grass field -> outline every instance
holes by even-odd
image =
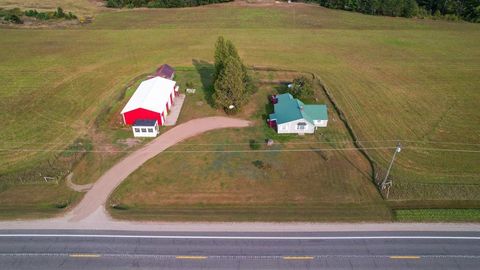
[[[104,11],[97,14],[93,23],[80,28],[56,30],[0,29],[0,35],[6,37],[0,44],[0,78],[3,86],[0,90],[0,120],[5,128],[0,129],[1,147],[10,150],[0,152],[0,177],[30,171],[41,174],[46,162],[55,151],[64,149],[77,138],[91,134],[98,115],[113,103],[125,84],[137,76],[151,71],[158,65],[165,62],[178,66],[192,66],[200,62],[211,62],[213,58],[213,45],[218,34],[234,41],[246,63],[315,72],[329,87],[361,139],[371,141],[366,146],[395,146],[394,140],[404,140],[405,147],[393,169],[395,184],[390,197],[395,200],[412,199],[444,200],[449,198],[478,200],[479,170],[479,153],[433,151],[424,148],[438,148],[480,150],[480,115],[477,110],[480,98],[480,25],[474,24],[369,16],[305,5],[260,7],[246,7],[230,4],[185,9]],[[26,185],[2,183],[0,202],[5,208],[21,209],[38,205],[54,205],[61,198],[79,198],[60,182],[57,188],[47,188],[45,184],[37,181]],[[385,167],[391,155],[390,151],[368,150],[379,164]],[[88,1],[74,2],[83,8],[95,10]],[[0,6],[10,6],[13,1],[0,1]],[[450,195],[452,184],[457,191]],[[71,1],[64,8],[74,7]]]

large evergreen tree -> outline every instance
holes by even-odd
[[[249,77],[248,69],[241,59],[236,48],[233,43],[229,40],[228,39],[225,43],[226,54],[235,58],[240,62],[243,74],[243,80],[245,87],[249,93],[253,93],[255,89],[252,81],[250,75]]]
[[[249,94],[253,92],[254,89],[252,81],[248,73],[248,69],[243,63],[239,55],[237,50],[232,42],[220,36],[217,40],[215,47],[214,64],[215,69],[214,74],[214,99],[217,106],[224,109],[227,113],[233,113],[239,110],[243,104],[247,101]]]
[[[217,40],[215,45],[214,64],[215,71],[214,72],[214,82],[217,79],[220,72],[223,68],[224,66],[224,62],[228,55],[228,53],[225,40],[224,40],[223,36],[219,36]]]
[[[227,57],[223,62],[223,67],[220,71],[217,78],[214,83],[214,87],[215,91],[214,95],[214,99],[217,106],[224,109],[228,113],[236,112],[247,100],[247,93],[243,79],[242,63],[236,58],[228,55]]]

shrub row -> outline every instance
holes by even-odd
[[[21,20],[21,15],[22,17],[23,13],[19,8],[7,9],[1,9],[0,7],[0,19],[4,18],[3,19],[4,21],[17,24],[22,24],[23,22],[23,20]]]
[[[33,17],[39,20],[61,19],[72,20],[78,17],[71,12],[65,13],[61,7],[58,7],[57,10],[49,12],[39,12],[36,10],[29,10],[23,11],[18,8],[8,9],[0,9],[0,18],[3,18],[3,20],[12,23],[19,24],[23,24],[22,16]]]
[[[61,7],[58,7],[56,11],[50,12],[39,12],[36,10],[28,10],[24,12],[25,15],[29,17],[34,17],[37,19],[41,20],[60,19],[64,19],[68,20],[77,19],[77,16],[75,15],[71,12],[65,13]]]

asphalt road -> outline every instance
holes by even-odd
[[[480,232],[353,232],[331,233],[204,233],[159,232],[71,231],[10,231],[0,231],[0,269],[165,269],[423,269],[480,269]]]

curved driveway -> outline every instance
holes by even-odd
[[[208,118],[195,119],[177,126],[161,135],[157,138],[140,149],[130,154],[107,171],[98,179],[82,200],[72,211],[69,216],[69,221],[79,221],[84,219],[96,212],[100,207],[104,207],[107,200],[110,195],[118,185],[145,162],[171,146],[179,142],[207,131],[224,128],[245,127],[249,126],[250,121],[225,117],[206,117]]]

